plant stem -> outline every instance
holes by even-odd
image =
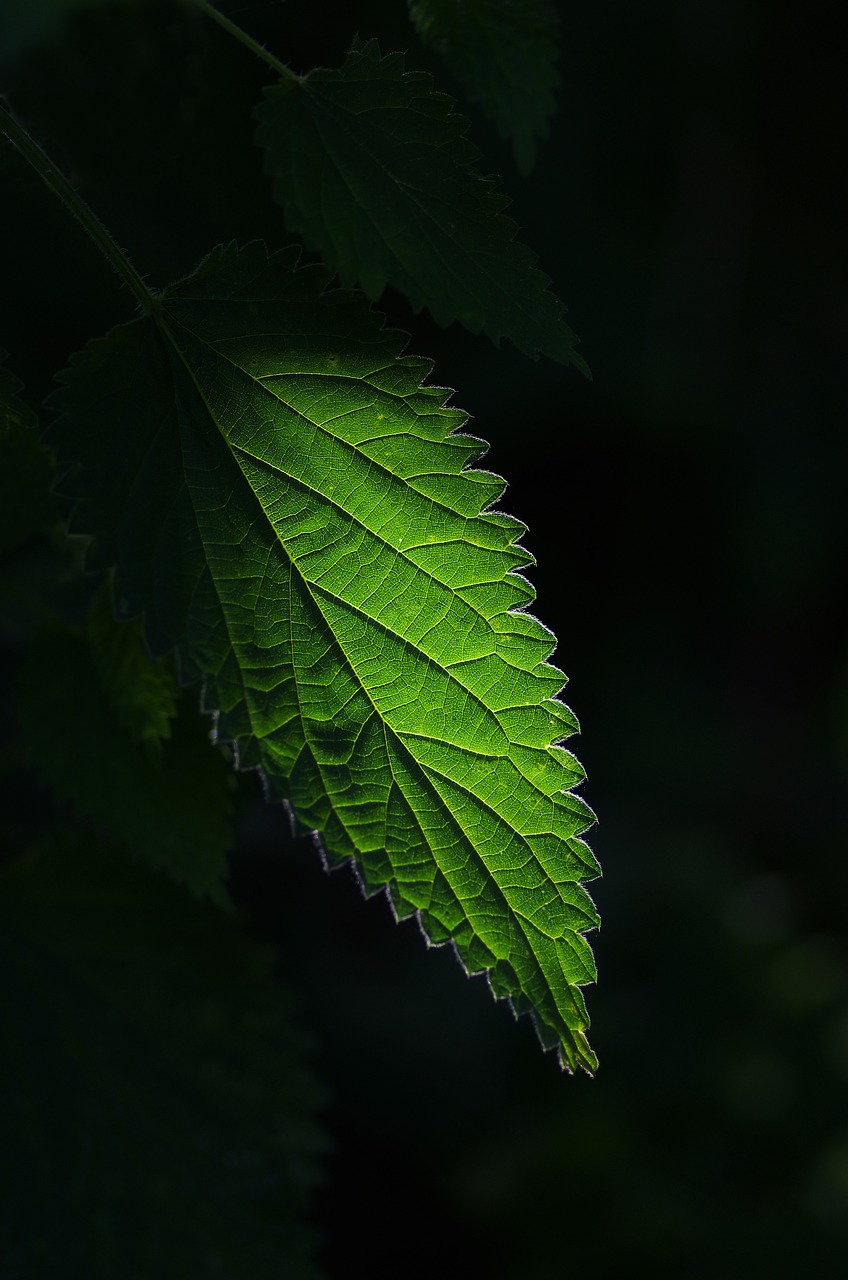
[[[136,298],[145,313],[156,314],[160,306],[156,297],[133,267],[126,256],[97,217],[52,160],[14,117],[0,98],[0,129],[42,178],[45,183],[83,227]]]
[[[209,17],[279,74],[282,78],[297,82],[303,79],[275,57],[270,52],[224,15],[207,0],[194,0],[195,4]]]

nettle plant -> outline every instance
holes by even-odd
[[[162,290],[150,288],[62,172],[6,106],[0,108],[3,132],[104,252],[138,304],[139,316],[91,342],[58,377],[40,442],[24,388],[7,369],[2,373],[2,545],[8,550],[67,516],[61,535],[86,603],[81,621],[49,618],[30,643],[16,692],[24,755],[67,808],[67,817],[4,867],[1,908],[9,953],[41,975],[74,974],[84,1019],[97,1024],[101,1075],[114,1078],[116,1054],[133,1080],[143,1069],[121,1036],[102,1032],[102,1007],[131,1024],[147,1067],[158,1036],[189,1064],[194,1041],[215,1061],[215,1018],[203,1020],[194,952],[214,953],[224,995],[246,1009],[244,1050],[296,1078],[298,1045],[268,1012],[274,998],[255,979],[264,957],[233,960],[235,920],[203,903],[183,909],[184,894],[143,868],[151,861],[203,897],[225,904],[231,802],[227,753],[238,768],[260,770],[270,802],[283,802],[332,867],[352,860],[367,895],[384,889],[397,918],[416,917],[428,942],[451,945],[468,973],[485,974],[495,996],[532,1015],[542,1042],[569,1069],[595,1070],[581,988],[596,977],[586,933],[598,920],[585,886],[599,871],[583,837],[594,816],[575,791],[584,773],[562,743],[578,726],[559,696],[565,677],[550,661],[555,638],[532,614],[523,525],[497,507],[505,482],[478,465],[486,445],[463,431],[465,416],[372,305],[390,284],[434,318],[587,371],[558,301],[507,217],[497,183],[478,174],[465,120],[427,74],[406,69],[404,56],[356,40],[343,67],[297,75],[204,0],[195,5],[267,64],[269,82],[257,111],[256,141],[286,224],[285,248],[271,252],[260,242],[215,247],[193,273]],[[419,36],[436,47],[508,138],[525,172],[554,103],[555,14],[546,0],[417,0],[408,7]],[[127,1250],[119,1155],[105,1156],[108,1121],[92,1092],[63,1123],[69,1153],[84,1130],[106,1202],[96,1248]],[[138,1140],[157,1173],[143,1184],[163,1212],[186,1160],[200,1156],[189,1126],[207,1091],[228,1096],[228,1078],[196,1080],[183,1065],[192,1104],[160,1132],[170,1157]],[[304,1083],[288,1086],[277,1139],[310,1159],[322,1144],[308,1124],[287,1138],[287,1116],[309,1115],[315,1096]],[[53,1247],[36,1222],[18,1265]],[[197,1263],[186,1242],[171,1245],[174,1274]],[[105,927],[96,907],[120,901],[122,925]],[[24,1094],[47,1068],[42,1045],[38,1068],[20,1066]],[[155,948],[164,993],[151,996],[149,957]],[[241,1256],[232,1241],[216,1243],[216,1266]],[[18,1164],[39,1164],[27,1135]],[[293,1252],[281,1235],[265,1262]],[[304,264],[292,235],[322,261]],[[210,1226],[220,1207],[208,1194],[203,1213]],[[11,1193],[10,1220],[29,1212]],[[312,1174],[293,1179],[292,1203]],[[215,1192],[224,1201],[235,1172]]]

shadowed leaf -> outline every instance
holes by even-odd
[[[105,689],[92,648],[81,639],[50,631],[32,643],[19,680],[17,706],[27,754],[39,774],[61,800],[71,801],[78,813],[91,818],[97,831],[108,841],[125,845],[133,855],[166,869],[180,882],[224,905],[229,901],[223,882],[228,869],[226,856],[232,846],[232,778],[226,758],[209,746],[209,721],[190,704],[194,699],[185,696],[171,735],[156,752],[133,736]]]
[[[509,202],[492,179],[482,177],[471,166],[479,154],[464,136],[468,122],[453,112],[453,98],[433,90],[429,74],[406,71],[401,53],[381,57],[376,41],[355,45],[341,70],[315,70],[300,81],[284,80],[269,88],[258,112],[257,140],[266,151],[266,171],[274,179],[274,197],[283,205],[288,226],[301,234],[348,287],[358,281],[370,298],[377,299],[389,283],[407,295],[416,311],[425,306],[441,326],[458,320],[473,333],[484,331],[496,344],[505,336],[529,356],[545,355],[589,372],[574,348],[576,338],[563,319],[565,307],[548,289],[549,278],[535,268],[536,255],[514,238],[517,226],[501,212]]]
[[[104,584],[92,600],[87,629],[101,685],[116,713],[117,718],[133,742],[145,745],[155,753],[161,752],[162,742],[171,736],[171,722],[177,713],[177,681],[173,662],[167,658],[152,658],[145,642],[142,629],[136,621],[120,622],[115,620],[109,584]]]
[[[18,397],[23,385],[4,365],[7,353],[0,349],[0,551],[16,546],[36,531],[55,521],[57,513],[50,489],[54,473],[53,459],[40,443],[35,429],[37,424],[36,414]]]
[[[321,1093],[303,1066],[303,1037],[291,1026],[286,989],[270,977],[274,956],[244,937],[235,919],[197,901],[162,877],[66,835],[4,867],[0,873],[0,994],[5,1012],[0,1027],[0,1217],[4,1280],[65,1280],[74,1275],[93,1280],[178,1280],[249,1276],[254,1280],[277,1280],[283,1258],[286,1278],[316,1280],[310,1231],[298,1220],[318,1176],[325,1141],[313,1118]]]
[[[410,15],[424,43],[434,46],[453,75],[464,85],[471,101],[478,103],[495,122],[502,136],[513,144],[518,169],[526,176],[534,165],[537,140],[547,137],[549,118],[555,110],[554,92],[560,82],[556,70],[558,22],[556,11],[550,0],[409,0]]]

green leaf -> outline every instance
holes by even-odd
[[[468,122],[453,112],[453,98],[433,90],[429,74],[406,71],[401,53],[381,58],[376,41],[355,45],[341,71],[317,69],[299,81],[286,79],[265,90],[265,101],[258,109],[257,141],[266,149],[266,171],[274,180],[273,195],[284,207],[287,224],[338,273],[345,287],[358,281],[369,297],[375,300],[389,283],[407,295],[416,311],[426,306],[441,326],[458,320],[474,334],[483,330],[496,344],[505,336],[532,358],[541,353],[589,373],[574,347],[577,338],[563,320],[565,306],[548,290],[549,278],[534,268],[536,255],[515,239],[516,225],[501,212],[509,202],[492,179],[481,177],[471,166],[479,153],[464,136]]]
[[[37,416],[18,396],[23,384],[3,365],[8,354],[0,348],[0,551],[9,549],[21,543],[34,533],[56,520],[57,514],[50,489],[54,479],[53,459],[40,443],[36,432]]]
[[[190,697],[184,698],[170,738],[155,752],[128,729],[102,681],[94,651],[81,639],[51,630],[32,643],[19,678],[17,705],[28,760],[60,799],[71,802],[78,813],[91,818],[97,830],[107,841],[125,845],[132,855],[168,870],[179,882],[225,906],[230,902],[223,883],[228,872],[227,855],[232,846],[232,774],[222,753],[209,748],[209,720],[199,715]],[[137,688],[155,685],[155,676],[139,681]]]
[[[119,723],[127,730],[132,741],[144,745],[158,754],[163,741],[171,736],[171,721],[177,713],[177,679],[172,661],[165,657],[151,658],[141,627],[136,621],[119,622],[115,619],[110,585],[105,582],[92,601],[87,628],[102,687],[115,711]]]
[[[0,1221],[4,1280],[116,1280],[172,1280],[232,1278],[316,1280],[310,1230],[299,1219],[318,1177],[326,1141],[313,1118],[322,1094],[304,1067],[304,1037],[291,1025],[289,994],[271,974],[276,956],[245,938],[236,918],[195,901],[161,876],[64,835],[0,870],[0,1141]]]
[[[496,124],[503,138],[512,142],[519,170],[526,176],[534,165],[537,140],[547,137],[549,118],[555,110],[554,92],[560,82],[555,66],[557,55],[558,16],[551,0],[409,0],[410,15],[423,41],[435,47],[454,76],[463,83],[472,102],[478,102]]]
[[[517,542],[525,526],[491,507],[505,487],[500,477],[470,467],[483,442],[458,432],[465,415],[445,405],[445,389],[423,384],[430,363],[402,353],[407,336],[382,329],[360,295],[323,291],[327,274],[317,267],[295,270],[297,250],[266,257],[263,246],[215,251],[193,277],[165,292],[160,333],[151,320],[122,326],[78,356],[56,401],[66,412],[52,433],[62,456],[82,465],[74,484],[79,503],[72,527],[94,535],[93,564],[116,564],[116,597],[124,615],[143,613],[154,652],[177,646],[184,678],[206,677],[205,705],[217,709],[219,737],[236,741],[242,766],[262,768],[272,795],[287,800],[300,823],[320,831],[330,863],[354,858],[367,892],[385,885],[398,916],[416,914],[429,940],[453,943],[466,969],[486,972],[495,994],[534,1014],[544,1044],[558,1047],[564,1065],[594,1066],[580,987],[595,977],[585,933],[598,919],[581,881],[595,877],[597,866],[581,837],[594,817],[572,790],[584,777],[575,759],[556,743],[576,730],[574,718],[557,697],[565,677],[547,662],[555,638],[525,610],[535,593],[518,571],[533,560]]]

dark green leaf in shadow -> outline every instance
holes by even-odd
[[[299,1219],[317,1179],[325,1143],[314,1117],[321,1094],[304,1065],[304,1042],[291,1023],[288,994],[270,975],[273,956],[246,938],[236,919],[198,901],[150,869],[66,836],[6,866],[0,873],[0,990],[4,1011],[0,1026],[0,1212],[4,1280],[188,1280],[280,1280],[314,1280],[310,1233]]]
[[[436,49],[453,75],[463,84],[472,102],[478,103],[497,126],[502,136],[513,144],[518,169],[526,176],[534,165],[537,141],[548,136],[548,119],[555,110],[554,93],[560,81],[555,67],[557,55],[558,17],[550,0],[409,0],[410,15],[423,41]]]
[[[441,326],[458,320],[474,334],[484,330],[496,345],[504,336],[535,359],[540,353],[588,372],[585,362],[574,350],[576,338],[563,319],[565,307],[548,289],[549,278],[535,268],[536,255],[514,238],[517,226],[501,212],[509,202],[492,179],[483,177],[471,167],[479,153],[465,137],[468,122],[453,112],[453,98],[433,90],[429,74],[406,71],[401,53],[381,57],[376,41],[355,45],[341,70],[315,70],[300,81],[286,79],[267,89],[258,114],[257,140],[264,149],[275,198],[283,205],[287,224],[338,273],[345,287],[358,282],[372,300],[390,283],[407,295],[416,311],[425,306]]]
[[[0,551],[17,546],[34,533],[55,521],[58,514],[50,489],[54,478],[53,458],[38,440],[36,415],[19,397],[23,384],[3,365],[8,354],[0,348]]]
[[[133,855],[166,869],[181,883],[224,904],[229,901],[223,882],[227,872],[227,854],[232,846],[232,776],[228,760],[209,741],[210,721],[196,710],[196,694],[183,697],[170,737],[156,752],[134,738],[105,690],[91,647],[82,639],[51,630],[33,642],[20,675],[17,703],[28,759],[60,799],[72,802],[77,813],[90,817],[96,830],[110,843],[124,844]]]
[[[87,629],[101,684],[120,722],[134,743],[145,745],[159,755],[163,741],[171,737],[171,722],[177,713],[177,680],[172,657],[151,657],[141,625],[135,620],[119,621],[115,619],[110,583],[104,583],[92,600]]]

